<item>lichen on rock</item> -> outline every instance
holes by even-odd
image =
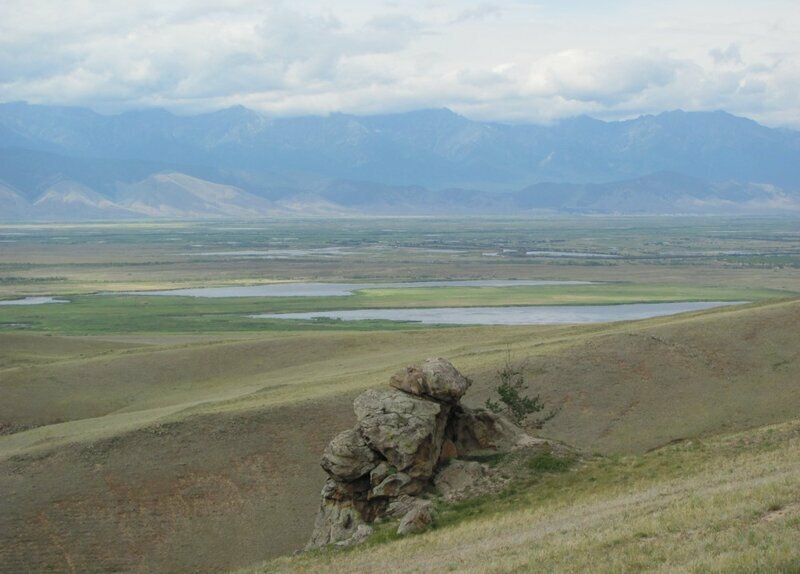
[[[436,402],[416,397],[394,389],[367,391],[355,399],[354,408],[358,422],[357,427],[371,448],[379,453],[398,470],[407,472],[412,478],[419,478],[432,474],[438,460],[448,418],[450,407]]]
[[[437,486],[445,498],[461,495],[477,481],[485,479],[484,467],[478,463],[461,461],[457,458],[476,453],[508,451],[540,442],[503,417],[481,409],[471,410],[458,403],[471,383],[446,359],[437,358],[409,367],[390,378],[390,389],[365,391],[354,400],[356,427],[336,435],[324,452],[320,464],[330,477],[322,490],[320,507],[307,549],[329,545],[346,546],[359,543],[368,537],[372,530],[370,524],[382,519],[400,519],[398,534],[409,534],[424,531],[435,519],[432,502],[421,495]]]
[[[480,463],[473,461],[452,460],[437,473],[434,479],[434,484],[436,488],[445,498],[452,499],[456,499],[476,486],[486,475],[486,470]]]
[[[339,434],[327,445],[322,458],[321,465],[328,474],[336,478],[346,481],[351,481],[359,478],[370,472],[378,463],[378,455],[371,449],[358,431],[354,429],[350,429]]]
[[[418,396],[423,396],[447,403],[458,403],[471,385],[471,381],[465,377],[446,359],[437,358],[425,360],[420,366],[410,366],[392,376],[390,380],[391,386],[407,393]]]

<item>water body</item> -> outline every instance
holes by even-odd
[[[619,255],[602,253],[580,252],[554,251],[525,251],[527,256],[557,257],[580,258],[619,258]]]
[[[353,252],[343,250],[341,247],[332,247],[328,248],[308,249],[275,249],[253,250],[203,252],[194,254],[189,252],[187,255],[212,256],[243,258],[284,259],[313,256],[317,255],[322,256],[336,256],[353,255]]]
[[[15,305],[35,305],[55,303],[68,303],[70,301],[47,296],[32,296],[30,297],[26,297],[22,299],[10,300],[0,300],[0,305],[12,306]]]
[[[546,324],[581,324],[643,319],[736,304],[745,302],[714,302],[691,302],[580,306],[477,307],[462,308],[394,309],[373,309],[294,313],[276,313],[253,315],[255,319],[293,319],[297,320],[324,319],[336,319],[349,321],[366,320],[383,320],[407,322],[416,322],[424,324],[475,325],[523,325]]]
[[[155,291],[137,291],[120,293],[128,295],[167,296],[183,296],[207,298],[246,297],[312,297],[345,296],[351,295],[356,291],[364,289],[389,289],[447,287],[506,287],[552,285],[572,285],[591,284],[591,282],[579,281],[498,280],[466,280],[460,281],[399,282],[395,283],[314,283],[310,282],[294,283],[281,283],[252,286],[205,288],[195,288]]]

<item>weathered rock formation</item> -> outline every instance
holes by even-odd
[[[420,496],[427,487],[437,487],[445,497],[467,488],[483,476],[483,468],[479,463],[454,460],[468,455],[511,450],[538,442],[502,416],[480,409],[469,409],[458,403],[471,384],[447,359],[427,359],[422,365],[409,367],[391,377],[389,389],[367,391],[355,399],[356,427],[338,434],[324,451],[321,466],[329,476],[322,491],[320,508],[307,549],[333,544],[346,546],[362,542],[372,531],[370,524],[382,518],[400,519],[399,534],[423,531],[434,519],[433,504]]]

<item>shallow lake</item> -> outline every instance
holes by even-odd
[[[335,319],[351,321],[362,320],[382,320],[423,323],[428,324],[497,325],[569,324],[606,322],[643,319],[742,303],[713,301],[711,302],[691,302],[579,306],[531,306],[509,307],[432,308],[424,309],[372,309],[295,313],[280,313],[252,315],[257,319]]]
[[[344,250],[340,247],[331,247],[329,248],[305,249],[275,249],[253,250],[225,251],[218,251],[195,253],[187,253],[187,255],[208,256],[215,256],[241,258],[284,259],[288,259],[300,257],[305,257],[317,255],[322,256],[336,256],[353,255],[353,252]]]
[[[0,300],[0,305],[5,305],[9,306],[16,305],[34,305],[54,303],[67,303],[70,301],[46,296],[40,296],[36,297],[32,296],[33,297],[26,297],[22,299],[10,300]]]
[[[580,258],[618,258],[620,255],[603,253],[581,252],[555,251],[525,251],[527,256],[557,257]]]
[[[592,283],[581,281],[493,280],[464,280],[456,281],[404,282],[388,283],[314,283],[310,282],[282,283],[252,286],[205,288],[125,292],[120,294],[131,295],[164,296],[184,296],[210,298],[239,297],[310,297],[347,296],[358,290],[365,289],[392,289],[442,287],[505,287],[551,285],[579,285]]]

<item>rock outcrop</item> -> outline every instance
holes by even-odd
[[[441,469],[434,478],[434,484],[437,490],[446,498],[452,498],[456,495],[465,491],[475,486],[485,476],[486,472],[483,466],[477,462],[473,461],[468,461],[452,460]]]
[[[389,389],[366,391],[355,399],[356,427],[338,434],[323,452],[321,466],[329,476],[322,491],[320,508],[307,549],[329,545],[346,546],[362,542],[372,532],[371,523],[384,518],[400,519],[398,533],[406,534],[423,531],[433,522],[435,514],[431,502],[420,494],[435,487],[446,497],[469,488],[485,474],[479,463],[459,461],[458,457],[489,452],[508,451],[538,442],[505,418],[482,409],[469,409],[459,403],[471,383],[446,359],[436,358],[405,369],[391,377]]]
[[[322,458],[321,465],[329,475],[338,477],[346,481],[353,481],[369,473],[377,463],[377,455],[367,444],[362,435],[357,430],[353,429],[342,432],[333,439],[326,448]]]
[[[450,411],[449,405],[413,396],[397,390],[369,390],[355,399],[354,408],[357,419],[357,429],[372,449],[378,453],[398,471],[403,471],[413,478],[425,479],[431,475],[438,461]]]
[[[522,429],[506,418],[490,411],[482,409],[469,409],[461,405],[456,405],[453,409],[446,434],[448,439],[452,440],[457,454],[462,456],[467,453],[474,454],[509,451],[514,449],[533,445],[543,441],[530,436]]]
[[[470,381],[465,377],[447,360],[439,358],[426,360],[421,366],[410,366],[391,377],[390,382],[391,386],[409,394],[428,397],[448,404],[458,403],[470,386]]]

